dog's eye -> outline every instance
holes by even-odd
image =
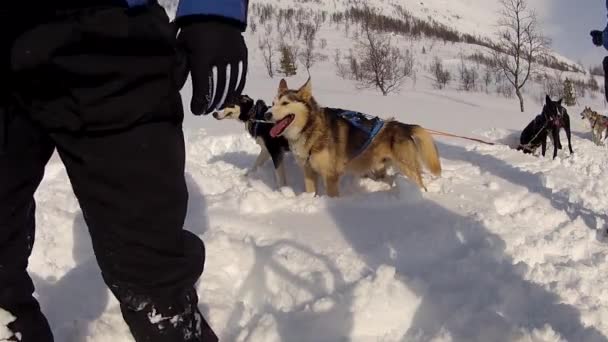
[[[286,106],[290,103],[286,101],[282,101],[284,102],[281,102],[282,107],[283,106]]]

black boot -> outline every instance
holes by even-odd
[[[217,337],[200,312],[197,306],[198,298],[195,291],[191,290],[173,303],[178,303],[177,305],[169,306],[154,301],[153,299],[132,297],[129,303],[121,305],[121,309],[123,316],[129,327],[136,341],[155,342],[218,342]]]

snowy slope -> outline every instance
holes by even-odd
[[[367,5],[379,9],[384,15],[399,17],[399,15],[395,10],[395,6],[400,6],[419,19],[430,19],[436,22],[443,24],[460,32],[492,38],[496,29],[497,15],[501,7],[499,0],[365,0],[309,0],[305,1],[295,0],[251,0],[249,4],[271,4],[280,8],[308,8],[316,10],[323,10],[331,13],[343,11],[353,6]],[[539,13],[548,7],[548,0],[531,0],[529,5]],[[177,4],[178,0],[159,0],[173,14]]]
[[[218,333],[227,341],[605,341],[608,336],[606,286],[608,253],[595,228],[603,223],[608,196],[603,190],[608,174],[607,150],[592,145],[584,133],[575,133],[575,156],[562,155],[555,161],[523,155],[502,145],[491,147],[438,141],[445,172],[439,180],[428,180],[430,193],[423,194],[403,178],[394,189],[369,181],[344,180],[344,199],[314,198],[303,193],[301,174],[292,159],[288,159],[289,179],[294,188],[275,191],[270,164],[249,179],[242,176],[259,152],[254,142],[243,134],[216,136],[200,131],[190,134],[188,141],[188,182],[191,199],[186,227],[201,236],[207,244],[209,259],[199,287],[201,306]],[[41,302],[60,341],[130,341],[116,303],[103,286],[92,256],[86,229],[62,167],[54,160],[37,195],[39,231],[31,265]],[[491,139],[509,138],[506,130],[481,130]],[[453,112],[465,112],[468,107],[453,102]]]
[[[284,8],[305,8],[322,9],[331,13],[337,11],[343,11],[353,6],[367,5],[379,9],[384,15],[399,17],[394,6],[399,6],[405,9],[413,15],[421,19],[431,19],[461,32],[492,38],[496,23],[496,15],[500,7],[499,0],[395,0],[374,0],[370,1],[344,0],[317,1],[271,0],[256,0],[255,3],[268,3]],[[534,7],[543,7],[543,2],[538,0],[533,3]]]
[[[270,164],[248,178],[243,175],[260,150],[238,124],[223,123],[222,130],[211,117],[196,118],[209,129],[188,129],[187,179],[191,197],[186,228],[200,235],[209,249],[206,270],[198,286],[202,309],[224,341],[606,341],[608,337],[606,283],[608,253],[597,229],[605,222],[608,197],[604,191],[608,176],[608,157],[604,148],[593,146],[575,107],[570,109],[573,124],[575,156],[561,153],[557,160],[522,155],[504,145],[488,146],[441,139],[437,140],[444,168],[441,179],[427,179],[430,192],[422,194],[404,178],[392,189],[373,181],[343,180],[343,199],[314,198],[303,193],[302,175],[292,158],[288,158],[288,189],[275,190]],[[39,204],[37,240],[30,266],[42,305],[59,341],[131,341],[116,302],[104,286],[92,255],[89,238],[63,167],[53,158],[37,196]],[[415,89],[406,87],[401,94],[385,97],[369,91],[357,91],[327,73],[317,72],[319,101],[329,105],[343,104],[372,113],[397,113],[398,120],[509,143],[513,131],[525,125],[539,105],[531,104],[531,113],[519,114],[513,101],[487,95],[437,91],[421,80]],[[247,91],[271,95],[276,83],[253,71]],[[302,77],[290,80],[293,85],[303,81]],[[600,106],[587,98],[585,104]]]
[[[436,54],[454,68],[459,62],[457,55],[471,46],[439,44],[425,55],[416,55],[420,70],[416,82],[409,80],[399,93],[384,97],[371,90],[358,90],[351,82],[339,79],[330,60],[312,69],[314,94],[322,105],[345,107],[431,128],[479,137],[500,143],[495,147],[442,138],[437,140],[444,170],[440,179],[425,178],[430,192],[422,193],[403,177],[394,189],[378,182],[343,179],[341,199],[304,195],[302,175],[291,156],[287,158],[289,188],[277,190],[269,163],[249,178],[244,176],[260,149],[237,123],[218,122],[209,117],[187,117],[187,176],[190,198],[186,227],[205,240],[208,256],[205,272],[198,286],[201,309],[223,341],[364,341],[608,341],[608,288],[606,239],[599,229],[607,222],[608,151],[591,143],[587,128],[578,115],[584,105],[605,112],[601,98],[579,98],[579,105],[569,109],[574,132],[574,156],[561,151],[557,160],[522,155],[507,146],[540,109],[538,88],[527,90],[527,113],[518,113],[516,101],[481,92],[437,91],[425,69]],[[36,283],[37,295],[59,342],[132,342],[116,302],[102,282],[82,216],[61,162],[53,157],[37,195],[37,238],[29,269]],[[259,54],[252,49],[251,68],[246,93],[257,98],[271,99],[279,80],[266,77]],[[336,48],[349,46],[342,33],[325,26],[322,35]],[[13,333],[3,327],[14,318],[0,309],[0,341]],[[476,0],[425,1],[438,9],[447,4],[478,5]],[[301,84],[307,76],[304,72],[288,80],[292,87]],[[416,52],[433,42],[408,42]],[[256,46],[259,33],[246,36],[250,46]],[[183,92],[186,107],[191,91],[189,84]]]

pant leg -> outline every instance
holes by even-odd
[[[184,148],[181,126],[170,122],[143,124],[124,132],[87,137],[58,134],[53,135],[60,155],[65,165],[91,234],[95,253],[105,281],[121,303],[123,314],[137,341],[208,341],[195,338],[198,322],[205,323],[196,307],[197,301],[194,285],[203,270],[204,260],[204,246],[198,237],[182,229],[187,207],[187,191],[184,174]]]
[[[607,102],[608,100],[608,56],[604,58],[603,63],[604,74],[605,78],[604,77],[605,94],[605,98]]]
[[[161,6],[153,6],[129,10],[118,7],[108,7],[69,11],[24,33],[17,41],[13,50],[13,60],[21,102],[29,105],[31,118],[48,130],[65,165],[91,235],[95,254],[105,281],[119,301],[124,318],[137,342],[195,342],[217,340],[197,308],[198,300],[194,285],[202,273],[205,255],[203,241],[183,228],[187,205],[187,190],[184,177],[185,152],[181,125],[183,116],[177,80],[179,61],[176,51],[175,32]]]
[[[6,141],[6,145],[0,156],[0,307],[13,315],[16,319],[8,328],[15,333],[20,333],[22,342],[51,342],[53,338],[47,321],[40,311],[39,304],[32,296],[34,286],[26,271],[30,254],[34,243],[35,217],[35,201],[33,195],[42,179],[45,166],[53,152],[53,145],[49,138],[22,115],[3,112],[0,116],[6,126],[2,134]]]

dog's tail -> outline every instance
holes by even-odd
[[[417,144],[417,148],[420,156],[423,163],[429,170],[432,174],[436,176],[440,176],[442,171],[438,151],[434,141],[430,133],[420,126],[415,126],[412,131],[412,135],[415,140]]]

